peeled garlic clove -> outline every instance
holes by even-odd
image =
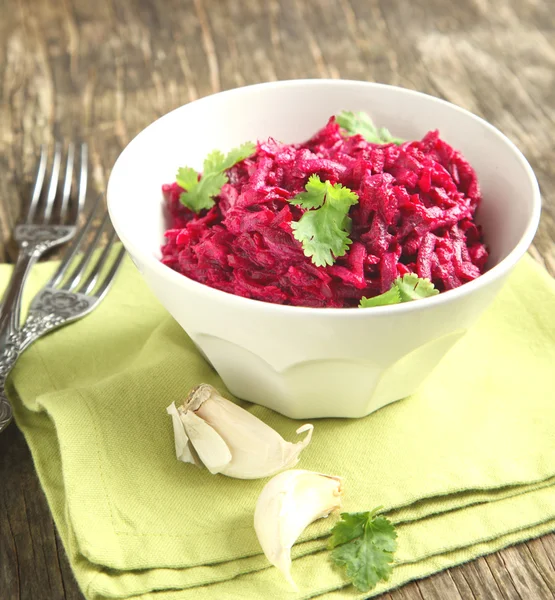
[[[254,516],[255,531],[265,555],[271,563],[283,572],[288,582],[297,589],[291,575],[291,549],[296,540],[308,525],[317,519],[328,516],[331,511],[341,506],[342,484],[343,480],[339,477],[303,470],[288,470],[277,475],[270,480],[263,489],[257,501]]]
[[[296,443],[287,442],[273,429],[252,414],[230,401],[222,397],[215,388],[207,384],[202,384],[191,390],[184,405],[177,409],[183,423],[186,415],[194,414],[215,431],[231,453],[231,458],[218,472],[230,477],[246,479],[269,477],[282,470],[292,467],[298,462],[300,452],[307,446],[311,439],[313,427],[310,423],[298,428],[297,433],[308,432],[303,440]],[[202,433],[194,441],[189,434],[190,441],[202,460],[201,453],[197,447],[197,441],[202,444]]]
[[[232,459],[231,453],[225,442],[215,430],[201,418],[194,413],[189,411],[181,415],[181,420],[184,426],[186,432],[194,448],[203,464],[212,474],[216,474],[220,472],[229,464]]]

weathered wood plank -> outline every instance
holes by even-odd
[[[484,557],[478,559],[460,567],[450,570],[450,573],[460,590],[466,582],[471,595],[468,598],[479,600],[504,600],[511,597],[507,592],[504,593],[498,584]]]
[[[13,425],[0,438],[0,472],[2,476],[2,484],[0,490],[0,589],[2,598],[20,598],[24,600],[34,600],[42,598],[64,598],[63,576],[59,566],[58,551],[54,526],[43,494],[38,482],[30,455],[22,435]]]

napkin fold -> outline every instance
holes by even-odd
[[[397,524],[399,546],[392,578],[368,594],[357,592],[330,561],[325,539],[337,515],[310,525],[294,548],[293,575],[301,590],[295,594],[261,553],[252,525],[255,502],[267,480],[245,481],[216,476],[175,459],[172,423],[164,407],[183,398],[192,386],[206,381],[231,397],[212,368],[200,356],[189,338],[154,298],[131,263],[127,262],[105,301],[91,315],[40,340],[19,359],[9,389],[17,423],[30,446],[38,475],[79,585],[87,599],[135,598],[157,600],[276,598],[299,599],[321,597],[326,600],[369,597],[409,581],[555,529],[555,368],[555,282],[528,256],[522,260],[492,307],[442,361],[418,393],[360,420],[316,419],[313,442],[303,451],[299,467],[345,477],[344,511],[364,511],[383,504],[390,519]],[[299,423],[266,409],[236,401],[292,441]],[[26,295],[30,298],[56,266],[44,263],[33,270]],[[6,284],[10,268],[0,267],[0,287]]]

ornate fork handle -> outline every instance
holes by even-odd
[[[19,347],[16,336],[11,336],[4,347],[0,352],[0,432],[5,429],[12,419],[13,415],[11,407],[8,401],[5,389],[5,385],[8,375],[20,354]]]
[[[38,259],[44,250],[42,246],[26,244],[20,248],[20,251],[9,282],[3,298],[3,303],[0,309],[0,340],[4,339],[8,339],[16,332],[19,327],[20,315],[20,306],[23,284],[31,268]]]
[[[62,325],[66,322],[67,318],[59,315],[46,314],[37,313],[30,313],[24,325],[21,329],[11,333],[3,346],[0,350],[0,432],[6,428],[13,418],[13,414],[11,406],[7,398],[5,387],[7,378],[21,353],[36,340],[44,334]]]
[[[3,298],[3,303],[0,309],[0,340],[7,339],[20,327],[20,308],[23,285],[31,268],[36,262],[47,250],[68,240],[72,237],[75,231],[75,226],[46,225],[42,226],[19,225],[15,228],[14,237],[19,246],[19,255]]]

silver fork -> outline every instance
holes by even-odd
[[[5,388],[6,380],[21,353],[39,338],[58,328],[81,318],[96,308],[105,296],[113,282],[125,254],[123,246],[115,255],[111,252],[118,237],[112,227],[106,210],[98,211],[102,199],[102,195],[96,203],[86,223],[66,253],[58,269],[46,285],[37,293],[32,301],[27,318],[21,328],[16,329],[4,347],[0,347],[0,432],[7,427],[12,418],[12,410],[7,398]],[[101,238],[108,232],[108,242],[98,257],[94,258],[94,252],[102,247]],[[95,229],[94,223],[98,214],[102,223]],[[75,257],[80,248],[83,253],[75,265]],[[91,242],[86,240],[95,233]]]
[[[86,195],[88,151],[86,144],[82,144],[80,150],[80,166],[77,176],[77,195],[75,207],[70,207],[70,201],[74,172],[76,149],[74,144],[70,143],[67,150],[62,189],[58,194],[62,164],[62,145],[56,142],[50,173],[50,180],[46,190],[45,181],[48,161],[46,147],[42,147],[34,186],[25,220],[14,228],[14,238],[19,248],[19,253],[7,288],[0,306],[0,351],[9,337],[16,332],[20,325],[20,309],[22,292],[25,280],[32,266],[46,251],[69,240],[75,235],[78,219],[84,205]]]

